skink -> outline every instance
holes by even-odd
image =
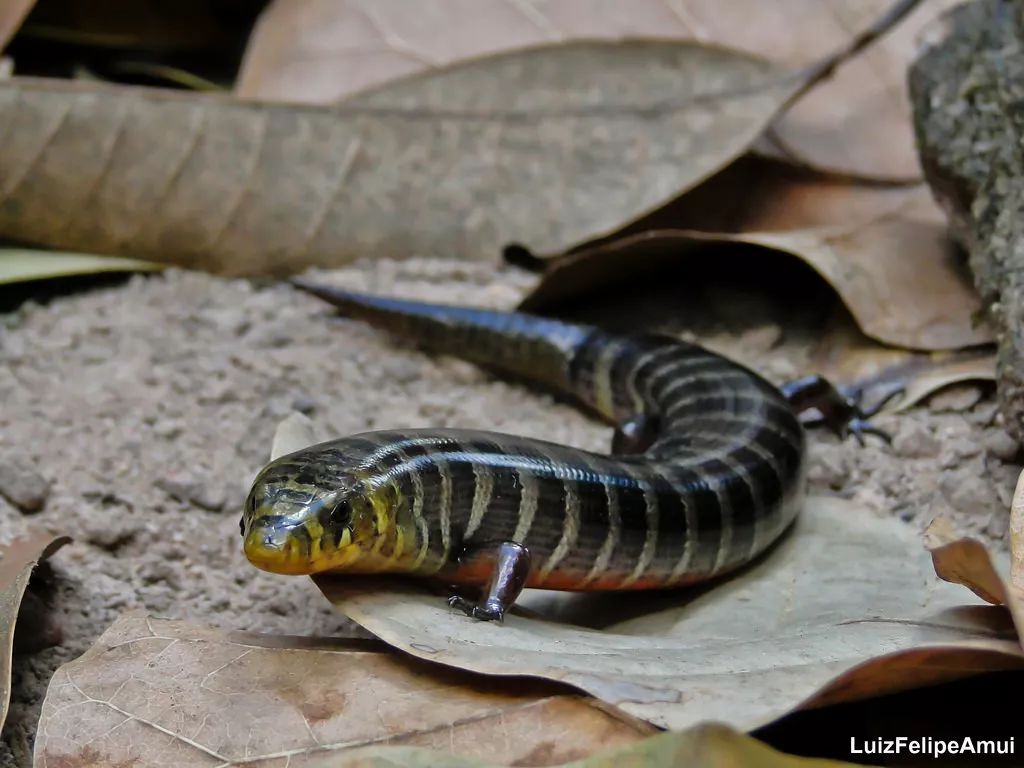
[[[695,345],[658,335],[614,335],[598,328],[527,315],[411,302],[296,282],[350,315],[439,351],[455,355],[568,396],[617,426],[611,456],[539,440],[485,431],[418,429],[367,432],[311,446],[271,462],[255,478],[241,521],[245,553],[253,564],[272,573],[402,573],[442,580],[454,586],[483,588],[478,600],[455,594],[450,603],[478,619],[501,619],[523,587],[568,590],[633,590],[679,586],[717,577],[744,565],[770,547],[795,519],[805,494],[805,435],[800,414],[813,406],[833,427],[872,431],[858,405],[818,377],[809,377],[781,391],[747,368]]]

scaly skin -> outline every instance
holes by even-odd
[[[256,478],[241,521],[246,555],[256,566],[275,573],[306,574],[328,571],[355,573],[396,572],[441,579],[454,585],[493,586],[502,543],[529,587],[575,590],[625,590],[676,586],[715,577],[747,563],[774,543],[794,519],[803,500],[805,436],[798,414],[780,391],[748,369],[694,345],[655,335],[616,336],[597,329],[524,315],[408,302],[300,285],[341,308],[343,312],[442,351],[509,373],[570,396],[612,423],[640,428],[622,431],[637,452],[608,456],[537,440],[489,432],[439,429],[369,432],[308,447],[272,462]],[[499,615],[515,596],[512,588],[501,587]]]

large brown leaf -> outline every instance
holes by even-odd
[[[876,219],[901,215],[938,223],[945,222],[944,213],[932,198],[929,188],[923,184],[891,185],[860,183],[798,166],[786,161],[749,154],[739,158],[709,179],[650,215],[615,233],[613,239],[657,229],[675,228],[726,233],[792,231],[868,222]],[[574,250],[583,250],[609,241],[596,240],[579,246]],[[554,253],[540,258],[557,258],[560,254]]]
[[[257,763],[261,766],[349,765],[347,760],[324,762],[327,757],[376,743],[421,747],[464,756],[485,759],[489,764],[552,765],[630,743],[655,732],[649,725],[543,681],[499,681],[411,659],[372,641],[336,641],[239,633],[138,616],[123,616],[84,655],[60,668],[52,679],[43,705],[35,747],[35,765],[233,765]]]
[[[264,14],[251,39],[237,87],[244,97],[328,103],[396,78],[486,54],[549,42],[650,36],[724,45],[795,65],[808,65],[838,48],[873,21],[889,5],[889,0],[786,0],[772,3],[744,0],[725,2],[638,0],[625,4],[548,0],[526,3],[486,0],[468,5],[458,0],[432,0],[418,5],[415,15],[400,1],[275,0]],[[956,0],[932,0],[922,6],[892,33],[812,90],[779,120],[773,132],[797,159],[816,165],[881,177],[913,177],[919,174],[904,86],[906,66],[912,56],[919,31]]]
[[[640,284],[654,272],[707,257],[709,245],[728,243],[754,247],[746,257],[753,259],[779,258],[780,251],[802,259],[833,286],[865,334],[884,343],[916,349],[956,349],[992,341],[992,328],[976,319],[982,305],[956,248],[947,235],[945,221],[924,185],[905,189],[871,188],[818,178],[789,175],[771,168],[739,203],[708,218],[706,227],[695,221],[696,213],[688,213],[684,223],[695,228],[630,232],[562,256],[552,257],[540,283],[520,306],[527,311],[551,311],[561,302],[587,292],[632,281]],[[727,172],[681,200],[691,202],[693,211],[713,210],[714,201],[723,199],[741,178]]]
[[[67,536],[55,536],[42,530],[31,530],[28,534],[0,547],[0,727],[4,723],[8,709],[11,686],[12,656],[16,623],[24,595],[33,571],[38,563],[46,558],[70,540]]]
[[[233,273],[285,272],[312,264],[338,264],[361,254],[402,256],[427,253],[479,257],[515,239],[541,250],[557,250],[615,229],[657,207],[725,165],[745,149],[807,77],[747,55],[695,44],[660,42],[581,42],[495,56],[395,83],[332,108],[267,105],[141,89],[91,87],[54,81],[0,81],[0,120],[6,138],[0,148],[0,235],[62,248],[131,255]]]
[[[937,580],[917,532],[899,521],[880,517],[841,499],[818,497],[810,499],[794,528],[772,552],[741,574],[708,591],[643,596],[528,594],[524,612],[512,613],[501,626],[472,620],[449,610],[442,596],[407,582],[320,576],[315,580],[336,607],[383,640],[415,656],[479,672],[533,675],[569,683],[658,725],[680,730],[704,720],[720,721],[741,729],[756,728],[799,708],[877,695],[986,671],[1024,666],[1024,649],[1009,617],[1002,609],[981,607],[960,587]]]
[[[24,19],[35,4],[35,0],[4,0],[3,4],[0,4],[0,50],[1,52],[17,31]]]
[[[758,766],[762,768],[838,768],[852,764],[819,759],[796,757],[780,753],[750,737],[718,724],[705,724],[683,732],[662,734],[613,750],[567,764],[563,768],[678,768],[682,766],[698,766],[712,768],[741,768],[745,766]],[[488,768],[495,765],[490,761],[452,759],[449,755],[440,756],[435,752],[411,748],[371,747],[351,752],[344,752],[315,766],[315,768],[436,768],[440,765],[450,768]]]

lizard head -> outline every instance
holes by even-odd
[[[386,488],[375,488],[345,458],[336,441],[306,448],[273,461],[258,474],[249,493],[240,522],[245,554],[251,563],[264,570],[282,574],[309,574],[331,570],[362,572],[385,570],[388,560],[382,552],[386,539],[391,539],[396,501]]]

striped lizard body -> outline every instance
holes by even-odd
[[[416,303],[299,284],[352,316],[420,343],[535,383],[572,398],[639,439],[639,452],[605,455],[540,440],[483,431],[432,429],[375,431],[333,440],[281,457],[264,468],[253,485],[241,523],[245,552],[252,563],[271,572],[297,574],[333,571],[356,573],[398,572],[441,579],[454,585],[486,586],[500,598],[494,611],[472,604],[460,605],[481,618],[499,618],[522,586],[568,590],[622,590],[670,587],[705,580],[746,564],[776,541],[797,514],[803,497],[805,437],[798,412],[784,394],[752,371],[695,345],[655,335],[614,335],[599,329],[520,314]]]

